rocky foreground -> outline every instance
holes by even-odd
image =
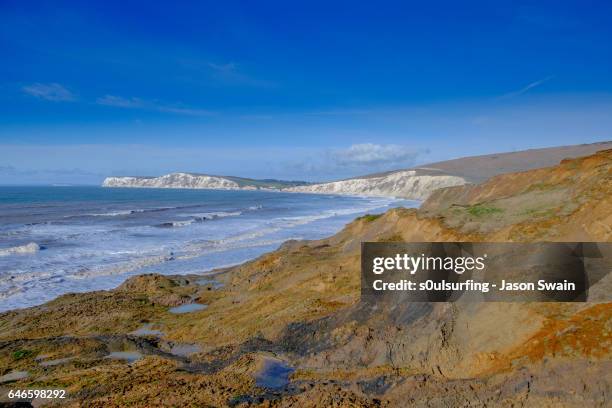
[[[573,407],[610,406],[612,380],[611,341],[612,303],[423,303],[381,304],[374,310],[359,301],[359,254],[361,241],[612,241],[612,149],[586,157],[564,161],[555,167],[497,176],[482,184],[452,187],[436,191],[419,210],[395,209],[381,215],[360,217],[333,237],[317,241],[286,242],[280,249],[245,264],[216,273],[213,277],[144,275],[132,278],[115,290],[66,295],[42,306],[0,314],[0,380],[6,388],[65,388],[69,398],[57,406],[180,406],[371,407],[524,406]],[[590,290],[595,298],[605,298],[612,288],[609,275]]]

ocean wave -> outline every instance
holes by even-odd
[[[116,211],[105,213],[101,213],[85,214],[87,217],[87,215],[97,217],[111,217],[129,215],[139,212],[142,212],[142,210],[124,210],[122,211]]]
[[[74,216],[67,216],[70,217],[92,216],[95,217],[109,217],[124,216],[142,213],[151,212],[156,212],[169,210],[174,208],[172,207],[160,207],[162,208],[145,209],[141,209],[123,210],[113,211],[102,213],[96,213],[86,214]]]
[[[27,244],[8,248],[0,249],[0,256],[5,256],[17,254],[32,254],[37,252],[42,249],[37,243],[33,242]]]
[[[197,222],[193,219],[189,220],[173,221],[165,222],[161,223],[154,226],[161,228],[165,228],[184,227],[190,225],[195,222]]]
[[[293,236],[278,238],[265,239],[257,240],[252,238],[261,238],[271,231],[261,232],[250,234],[242,234],[236,239],[224,239],[198,244],[193,243],[186,246],[181,250],[185,253],[176,256],[176,260],[185,260],[221,252],[257,247],[279,245],[288,240],[295,239],[301,239],[301,236]],[[225,265],[217,265],[212,268],[217,268],[224,267]]]
[[[184,216],[189,216],[193,218],[186,220],[169,221],[161,223],[156,225],[156,227],[166,228],[179,227],[185,227],[190,225],[194,223],[199,223],[213,220],[223,218],[235,216],[239,216],[243,213],[240,211],[228,212],[224,212],[212,212],[193,214],[185,214]]]
[[[277,232],[281,230],[281,227],[270,227],[268,228],[260,228],[254,231],[243,233],[230,237],[213,241],[215,245],[222,246],[246,240],[251,240]]]
[[[78,215],[74,215],[66,216],[66,218],[72,218],[88,216],[99,217],[109,217],[124,216],[136,214],[158,212],[180,209],[196,208],[202,205],[189,205],[187,206],[176,206],[164,207],[144,208],[124,210],[120,210],[98,213],[91,213]]]
[[[198,222],[209,220],[234,216],[238,216],[242,215],[242,211],[226,212],[221,211],[219,212],[211,212],[205,213],[193,214],[194,219]]]
[[[219,245],[234,244],[241,241],[247,240],[251,240],[275,233],[287,229],[312,223],[313,222],[344,215],[356,214],[382,207],[379,202],[377,204],[365,207],[355,207],[344,209],[339,209],[327,210],[315,215],[293,216],[274,218],[265,226],[254,231],[250,231],[230,237],[215,241]]]
[[[13,296],[15,296],[25,292],[26,288],[15,285],[6,288],[2,288],[2,290],[0,290],[0,299],[7,299]]]
[[[0,255],[35,251],[34,246],[20,245],[31,241],[54,248],[41,256],[8,257],[0,261],[9,266],[0,272],[0,310],[39,303],[66,292],[115,287],[126,276],[151,271],[166,273],[182,273],[205,270],[240,263],[289,239],[311,239],[317,236],[313,231],[324,225],[325,232],[336,225],[340,227],[350,219],[350,214],[363,213],[387,206],[392,200],[381,199],[344,203],[347,198],[343,197],[341,203],[344,208],[314,207],[309,202],[302,205],[302,198],[293,202],[274,203],[258,213],[264,206],[251,203],[233,203],[228,206],[226,200],[212,208],[210,203],[170,207],[173,203],[145,203],[133,202],[124,206],[106,205],[75,210],[96,214],[98,218],[82,218],[74,222],[52,222],[47,225],[20,229],[19,237],[12,245],[26,248],[16,250],[12,248],[0,249]],[[70,249],[55,249],[59,245],[71,245]],[[213,222],[209,228],[204,224],[199,228],[194,224]],[[157,229],[159,222],[170,230]],[[103,217],[117,217],[111,225],[107,223],[112,219]],[[0,238],[8,237],[4,231]],[[234,217],[222,222],[225,217]]]
[[[191,259],[207,255],[213,253],[245,248],[275,245],[280,245],[288,239],[298,239],[301,237],[295,236],[295,237],[271,239],[239,241],[233,242],[233,245],[227,245],[231,243],[223,240],[205,242],[198,245],[188,245],[175,252],[173,251],[168,251],[163,254],[147,254],[131,260],[118,262],[100,267],[86,268],[82,268],[77,271],[68,273],[63,277],[79,280],[89,278],[94,278],[103,276],[124,275],[131,275],[137,273],[145,268],[151,267],[173,261],[178,261]],[[19,276],[9,279],[14,281],[21,280]],[[23,281],[29,281],[35,276],[29,276]],[[215,265],[209,269],[215,269],[222,266]],[[227,266],[236,265],[233,262]]]
[[[75,279],[82,279],[90,277],[117,275],[126,274],[145,267],[171,261],[175,259],[171,252],[169,255],[154,255],[142,257],[125,262],[121,262],[100,268],[84,268],[75,273],[68,275]]]
[[[19,284],[35,282],[40,282],[54,278],[60,278],[64,277],[56,273],[47,271],[43,272],[38,271],[36,272],[31,271],[31,272],[12,271],[10,274],[6,274],[0,275],[0,288],[4,285],[11,284]]]
[[[343,209],[326,210],[319,214],[314,215],[282,217],[275,219],[284,222],[284,227],[293,227],[308,224],[312,222],[321,220],[345,215],[349,215],[356,214],[366,211],[372,210],[376,208],[381,208],[378,204],[377,206],[367,207],[358,207]]]

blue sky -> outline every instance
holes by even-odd
[[[117,2],[1,1],[0,9],[0,183],[98,183],[106,175],[155,175],[176,171],[307,180],[327,180],[469,155],[612,139],[612,5],[608,2],[499,2],[481,1],[451,2],[270,2]]]

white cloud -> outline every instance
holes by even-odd
[[[326,181],[364,175],[386,171],[402,169],[412,167],[421,156],[429,153],[429,149],[417,149],[403,145],[387,144],[364,143],[362,144],[354,144],[346,148],[318,150],[311,152],[307,152],[299,158],[283,162],[281,173],[288,174],[293,179],[305,179],[319,181]]]
[[[23,92],[34,97],[45,100],[56,102],[67,102],[77,100],[76,96],[69,90],[60,84],[56,83],[42,84],[44,83],[34,83],[34,84],[22,87]]]
[[[533,88],[537,87],[552,79],[553,75],[548,77],[532,82],[520,89],[512,92],[510,92],[501,96],[500,99],[506,99],[511,98],[525,94],[527,92]]]
[[[100,105],[109,106],[120,108],[133,109],[142,109],[182,115],[197,116],[208,116],[213,114],[211,111],[187,107],[180,105],[173,105],[163,104],[153,101],[149,101],[134,97],[130,98],[125,98],[120,96],[110,95],[106,95],[103,97],[97,98],[96,103]]]
[[[410,147],[392,144],[383,145],[368,143],[362,144],[355,144],[346,149],[333,151],[332,157],[337,165],[345,167],[351,167],[372,166],[377,168],[380,166],[403,166],[412,165],[420,152]]]

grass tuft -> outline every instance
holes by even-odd
[[[29,356],[33,353],[29,350],[21,349],[22,350],[18,350],[12,353],[12,356],[14,360],[18,360]]]
[[[381,214],[367,214],[363,216],[357,218],[357,220],[361,220],[365,222],[371,222],[381,217],[383,215]]]
[[[466,211],[471,215],[477,217],[486,216],[501,213],[504,211],[498,207],[487,206],[483,204],[477,204],[469,207]]]

